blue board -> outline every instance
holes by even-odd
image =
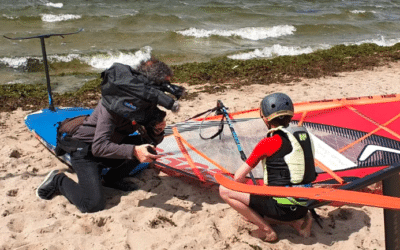
[[[56,108],[54,112],[49,109],[44,109],[30,114],[25,117],[25,123],[29,130],[34,134],[36,138],[44,144],[53,154],[55,154],[56,138],[58,123],[68,118],[76,117],[82,115],[90,115],[93,111],[93,109],[74,107],[67,108]],[[130,174],[132,175],[148,167],[148,163],[144,163],[138,165]],[[62,161],[69,165],[71,165],[70,157],[69,153],[59,157]],[[103,170],[103,174],[107,173]]]
[[[56,108],[56,111],[52,111],[48,109],[44,109],[34,113],[30,114],[25,117],[25,123],[29,130],[40,137],[42,142],[50,149],[54,149],[56,145],[57,124],[65,119],[75,117],[81,115],[90,115],[93,111],[93,109],[79,108]]]

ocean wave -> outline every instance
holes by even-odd
[[[351,10],[353,11],[349,11],[354,14],[366,13],[366,11],[364,10]]]
[[[372,13],[376,13],[376,11],[372,11],[358,10],[351,10],[350,12],[354,14],[363,14],[368,12]]]
[[[88,57],[83,57],[82,60],[94,68],[99,69],[106,69],[110,67],[115,63],[121,63],[129,65],[132,67],[135,67],[140,64],[141,61],[147,60],[151,58],[151,53],[152,49],[149,45],[139,50],[134,53],[121,53],[123,52],[112,53],[110,52],[106,54],[96,55]]]
[[[47,6],[57,8],[62,8],[63,7],[63,3],[56,3],[48,2],[44,4]]]
[[[7,14],[3,14],[2,16],[7,19],[12,19],[10,20],[17,19],[18,17],[6,15]]]
[[[28,58],[23,58],[25,57],[19,58],[12,58],[2,57],[4,58],[0,58],[0,63],[5,65],[11,68],[16,68],[14,69],[20,68],[26,66]]]
[[[282,36],[291,35],[296,31],[296,27],[289,25],[278,25],[280,26],[275,26],[271,28],[263,27],[250,27],[232,30],[219,30],[217,29],[209,30],[193,28],[176,32],[185,36],[192,36],[198,38],[209,37],[213,35],[220,36],[228,37],[233,36],[238,36],[250,40],[260,40],[265,39],[271,37],[278,37]]]
[[[79,54],[58,55],[54,55],[48,56],[48,61],[50,64],[54,62],[70,62],[73,60],[78,60],[82,62],[87,64],[96,69],[102,70],[106,69],[110,67],[115,63],[121,63],[129,65],[135,67],[139,65],[141,61],[151,59],[151,54],[152,48],[149,46],[147,46],[135,52],[111,52],[99,54],[91,55],[88,56]],[[35,59],[42,60],[42,57],[31,57],[9,58],[5,57],[0,59],[0,64],[4,64],[8,67],[16,69],[22,69],[26,67],[29,59]]]
[[[282,46],[278,44],[277,44],[270,47],[266,47],[263,49],[256,49],[255,51],[251,52],[238,54],[230,56],[227,57],[231,59],[242,60],[247,60],[255,58],[269,58],[278,56],[291,55],[295,55],[311,53],[313,52],[313,49],[310,47],[305,48],[295,47]]]
[[[257,49],[251,52],[244,53],[228,56],[228,58],[236,60],[247,60],[255,58],[270,58],[280,56],[307,54],[313,52],[317,49],[312,49],[311,47],[303,48],[297,46],[293,47],[283,46],[277,44],[270,47],[266,47],[262,49]],[[380,46],[385,47],[389,47],[394,45],[400,42],[400,38],[394,39],[387,39],[383,36],[378,37],[380,38],[374,39],[370,39],[364,40],[357,42],[348,42],[343,45],[359,45],[367,43],[371,43]],[[320,49],[328,49],[335,45],[324,44],[326,45],[320,45]]]
[[[387,39],[383,36],[379,36],[381,37],[374,39],[370,39],[364,40],[354,43],[351,44],[354,44],[359,45],[367,43],[371,43],[375,44],[379,46],[387,47],[395,45],[395,44],[400,42],[400,38],[392,39]],[[346,44],[346,45],[349,44],[351,43],[347,43]]]
[[[44,5],[50,7],[58,8],[62,8],[63,7],[63,3],[53,3],[46,0],[38,0]]]
[[[34,22],[38,21],[42,19],[40,16],[28,15],[15,15],[11,16],[11,15],[4,14],[0,16],[0,21],[5,21],[5,22],[9,21],[16,22],[14,21],[30,22]],[[5,25],[7,25],[6,23]]]
[[[63,3],[53,3],[46,0],[39,0],[39,2],[40,2],[44,5],[50,7],[58,8],[62,8],[63,7]]]
[[[77,60],[88,65],[97,70],[103,70],[109,68],[116,62],[130,65],[132,67],[136,67],[141,61],[149,59],[151,57],[152,47],[146,46],[139,50],[132,52],[111,51],[106,53],[98,53],[89,55],[74,53],[66,55],[49,55],[48,58],[49,64],[56,62],[70,62],[74,60]],[[328,49],[335,45],[324,44],[314,48],[309,47],[291,46],[285,46],[278,44],[273,45],[273,46],[255,50],[250,52],[237,54],[228,56],[228,58],[236,60],[247,60],[255,58],[272,58],[280,56],[292,56],[311,53],[319,49]],[[19,69],[24,70],[27,65],[29,59],[36,59],[41,61],[43,57],[26,57],[12,58],[4,57],[0,59],[0,64],[10,68]],[[394,39],[386,39],[382,35],[381,38],[365,40],[357,42],[352,42],[344,43],[344,45],[360,45],[366,43],[373,43],[382,46],[392,46],[400,42],[400,38]],[[76,67],[74,64],[70,67]]]
[[[41,17],[42,21],[47,22],[57,22],[71,20],[75,19],[79,19],[83,16],[80,15],[66,14],[55,15],[51,14],[41,14],[42,18]]]

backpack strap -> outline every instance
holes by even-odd
[[[82,115],[75,117],[66,119],[58,123],[57,132],[57,142],[55,152],[57,156],[59,156],[76,151],[79,148],[83,148],[89,145],[88,144],[78,140],[71,137],[87,119],[90,115]]]
[[[75,117],[71,118],[68,118],[61,122],[60,122],[57,130],[59,130],[57,132],[62,134],[67,133],[67,134],[72,136],[79,128],[83,123],[85,121],[86,121],[89,116],[90,115],[82,115],[80,116]]]

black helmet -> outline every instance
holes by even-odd
[[[269,121],[277,117],[288,116],[293,116],[294,112],[294,107],[292,101],[289,96],[283,93],[273,93],[263,98],[262,102],[261,100],[260,108],[263,116],[267,118],[268,120]]]

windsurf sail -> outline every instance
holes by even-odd
[[[295,104],[295,112],[291,126],[305,126],[309,131],[315,145],[315,154],[318,177],[316,182],[339,186],[347,184],[354,180],[368,176],[400,161],[400,94],[373,96],[305,102]],[[220,130],[221,122],[225,125],[230,125],[221,119],[223,114],[219,114],[207,117],[198,117],[192,120],[174,125],[177,131],[173,137],[172,127],[167,128],[168,135],[158,147],[158,152],[165,155],[155,164],[172,175],[186,175],[205,182],[216,183],[214,176],[217,172],[231,176],[242,163],[241,155],[237,152],[235,140],[228,129],[222,129],[217,136],[209,140],[203,140],[199,134],[200,127],[203,137],[211,136]],[[259,117],[259,109],[253,109],[229,114],[244,153],[248,155],[260,140],[266,136],[267,130],[263,121]],[[263,172],[261,164],[253,170],[253,174],[258,184],[262,184]],[[186,146],[178,145],[177,138],[186,142]]]

